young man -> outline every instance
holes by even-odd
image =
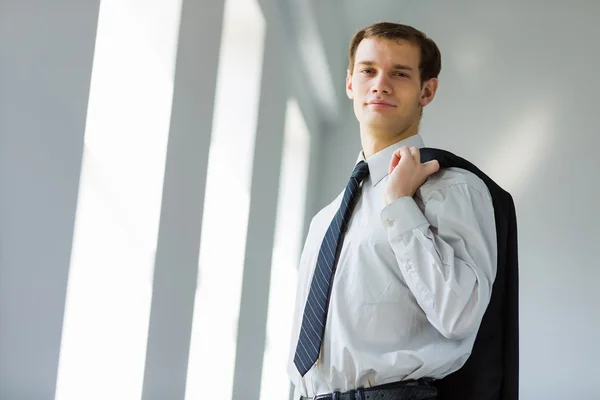
[[[360,126],[362,149],[347,187],[336,199],[313,218],[300,262],[294,323],[289,356],[288,373],[295,387],[295,399],[320,395],[324,398],[436,399],[436,390],[429,382],[449,375],[462,367],[471,353],[478,330],[489,302],[497,267],[496,229],[491,195],[485,183],[473,173],[457,168],[439,169],[438,161],[421,163],[419,148],[424,146],[418,130],[423,108],[434,100],[442,59],[436,44],[421,32],[409,26],[389,23],[379,23],[358,31],[351,41],[346,88]]]

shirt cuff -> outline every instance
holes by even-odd
[[[398,237],[411,230],[423,225],[429,225],[429,223],[414,200],[412,196],[404,196],[387,205],[381,212],[381,219],[385,227],[390,230],[394,237]]]

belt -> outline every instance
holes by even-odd
[[[421,400],[436,399],[437,395],[437,389],[433,386],[429,385],[426,380],[419,380],[415,381],[411,381],[388,384],[366,388],[360,388],[344,392],[337,391],[332,393],[322,394],[316,395],[312,397],[301,397],[302,400]]]

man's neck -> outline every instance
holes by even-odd
[[[373,132],[367,132],[361,129],[361,139],[364,156],[367,158],[392,145],[415,135],[418,133],[418,127],[408,129],[395,135],[377,134]]]

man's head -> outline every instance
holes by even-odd
[[[391,23],[378,23],[357,31],[351,41],[349,51],[349,62],[346,86],[348,97],[353,100],[355,114],[360,123],[362,135],[370,135],[372,140],[393,143],[395,138],[409,136],[417,132],[422,109],[432,101],[436,92],[438,82],[437,78],[441,69],[441,56],[437,45],[423,33],[410,26]]]

